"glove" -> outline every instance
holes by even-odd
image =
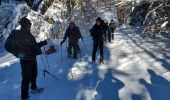
[[[46,45],[47,45],[47,40],[42,41],[40,42],[43,46]]]
[[[52,45],[47,49],[49,50],[45,51],[45,54],[48,55],[52,54],[56,52],[56,49],[54,45]]]

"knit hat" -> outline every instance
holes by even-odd
[[[97,21],[101,21],[103,20],[99,17],[95,20]]]
[[[19,24],[23,27],[24,27],[31,24],[31,22],[28,18],[24,17],[20,19]]]
[[[74,21],[70,21],[70,24],[74,24],[75,25]]]

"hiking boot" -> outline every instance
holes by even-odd
[[[103,58],[100,58],[100,62],[99,60],[100,63],[104,63]]]
[[[29,100],[29,95],[28,97],[21,99],[24,100]]]
[[[73,56],[73,60],[74,58],[76,61],[77,57],[78,56]]]
[[[72,58],[72,55],[70,54],[67,55],[68,58]]]
[[[92,63],[95,63],[95,59],[92,59]]]
[[[80,54],[80,50],[77,50],[77,54]]]
[[[91,62],[92,64],[96,62],[94,61]]]
[[[31,89],[31,93],[42,93],[44,90],[44,88],[38,88],[34,89]]]

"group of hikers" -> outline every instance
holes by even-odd
[[[36,41],[35,37],[32,35],[31,30],[31,22],[28,18],[24,17],[19,21],[20,26],[21,24],[21,29],[12,31],[10,36],[7,39],[4,46],[6,50],[14,55],[19,58],[20,58],[20,63],[22,71],[22,75],[21,92],[21,99],[24,100],[29,100],[29,85],[31,82],[31,92],[34,93],[40,93],[45,89],[37,87],[36,81],[37,75],[37,63],[36,56],[42,54],[41,47],[42,47],[48,44],[47,40],[42,41],[38,43]],[[112,39],[114,39],[114,31],[116,27],[114,20],[112,19],[110,23],[105,22],[99,17],[98,17],[94,26],[90,30],[90,34],[92,38],[93,42],[92,61],[93,62],[97,61],[96,60],[96,53],[99,47],[100,53],[100,63],[102,63],[104,58],[103,51],[104,43],[107,41],[111,42]],[[82,39],[83,42],[83,37],[81,34],[79,27],[72,21],[71,21],[65,33],[65,35],[62,42],[61,41],[61,45],[68,39],[68,47],[67,49],[69,58],[77,59],[77,54],[81,52],[78,43],[79,39]]]
[[[92,58],[92,62],[95,62],[97,49],[99,48],[100,50],[100,62],[103,62],[103,47],[104,43],[108,41],[109,42],[114,39],[114,32],[116,28],[116,26],[114,21],[113,18],[109,24],[108,23],[103,21],[99,16],[96,20],[96,22],[94,26],[90,30],[90,34],[92,38],[93,42],[93,47]],[[77,26],[76,25],[73,21],[71,21],[66,31],[63,41],[62,40],[61,45],[65,42],[68,37],[68,47],[67,49],[68,53],[68,57],[74,57],[72,58],[77,59],[77,54],[80,53],[80,48],[78,44],[79,39],[81,39],[83,42],[83,38],[80,31],[79,27]],[[72,52],[72,48],[73,50],[73,55]]]

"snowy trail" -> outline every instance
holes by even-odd
[[[169,63],[169,59],[164,58],[159,54],[152,52],[151,53],[152,49],[146,49],[145,46],[147,46],[141,39],[132,29],[128,29],[120,28],[115,34],[115,40],[110,44],[106,44],[104,49],[105,53],[105,64],[90,64],[91,59],[90,54],[86,52],[85,48],[80,41],[80,46],[82,50],[82,61],[78,61],[70,60],[66,57],[66,53],[63,54],[63,60],[61,63],[60,56],[60,46],[56,41],[56,45],[59,51],[55,54],[48,56],[50,67],[48,70],[60,79],[58,81],[54,79],[50,76],[46,74],[45,79],[42,72],[44,66],[40,57],[38,57],[39,72],[38,81],[38,85],[46,88],[42,94],[36,95],[31,95],[30,100],[67,100],[169,100],[170,98],[169,91],[170,93],[170,74],[167,70],[170,65]],[[20,73],[21,71],[19,63],[13,63],[10,67],[0,68],[0,100],[19,100],[20,96],[20,82],[21,78]],[[87,36],[84,39],[87,49],[91,54],[92,44],[91,38]],[[63,52],[67,52],[65,47],[67,46],[63,45]],[[42,56],[43,60],[46,64],[45,56]],[[154,47],[151,42],[151,46],[156,49],[156,46]]]

